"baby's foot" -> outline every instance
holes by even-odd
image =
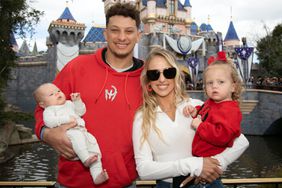
[[[109,179],[109,177],[105,169],[96,177],[96,179],[94,181],[95,184],[100,184],[104,182]]]
[[[97,155],[93,155],[91,156],[84,162],[84,166],[86,167],[90,167],[90,165],[97,161],[98,158]]]

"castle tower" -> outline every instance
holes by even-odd
[[[62,14],[56,21],[52,21],[49,26],[48,30],[50,37],[50,39],[49,39],[52,44],[51,48],[55,48],[53,52],[52,52],[55,57],[54,59],[56,59],[57,70],[60,71],[68,62],[79,54],[79,43],[82,39],[84,36],[84,31],[86,27],[85,24],[77,22],[72,15],[68,7],[66,7]]]
[[[241,45],[240,44],[240,40],[238,36],[234,26],[233,21],[230,21],[230,22],[227,33],[225,37],[224,42],[225,46],[233,46],[233,47]]]
[[[140,17],[144,25],[144,31],[142,31],[146,34],[155,32],[159,33],[174,34],[185,35],[190,34],[190,27],[192,22],[191,19],[191,8],[190,1],[188,0],[185,1],[185,6],[178,0],[162,0],[164,1],[156,0],[137,0],[137,4],[140,11]]]
[[[185,34],[189,35],[193,34],[191,33],[192,25],[193,21],[191,17],[192,13],[191,15],[192,7],[190,3],[190,0],[185,0],[184,4],[184,8],[186,11],[187,16],[185,20],[186,25],[187,29],[187,33]]]

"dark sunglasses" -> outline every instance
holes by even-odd
[[[164,69],[162,72],[158,70],[147,70],[146,75],[148,80],[151,81],[155,81],[159,79],[161,73],[163,73],[164,77],[167,79],[171,79],[175,78],[176,74],[176,68],[172,67],[170,68]]]

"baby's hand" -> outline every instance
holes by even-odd
[[[77,124],[77,121],[75,117],[74,116],[70,116],[70,123],[74,123]]]
[[[195,129],[195,131],[202,122],[201,118],[200,117],[196,117],[198,118],[195,118],[192,120],[191,127]]]
[[[184,116],[189,117],[189,116],[193,116],[194,117],[195,116],[197,112],[196,108],[191,105],[188,105],[183,108],[183,112]]]
[[[72,93],[70,94],[71,98],[72,101],[76,101],[81,99],[80,94],[81,93]]]

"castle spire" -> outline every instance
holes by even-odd
[[[184,7],[192,7],[190,1],[191,0],[185,0],[184,5]]]
[[[225,37],[224,42],[231,40],[235,40],[238,41],[236,40],[240,41],[236,31],[233,23],[231,19],[227,33]]]
[[[62,14],[57,20],[65,20],[72,21],[76,22],[76,21],[72,15],[68,7],[68,2],[67,0],[67,5],[65,9]]]

